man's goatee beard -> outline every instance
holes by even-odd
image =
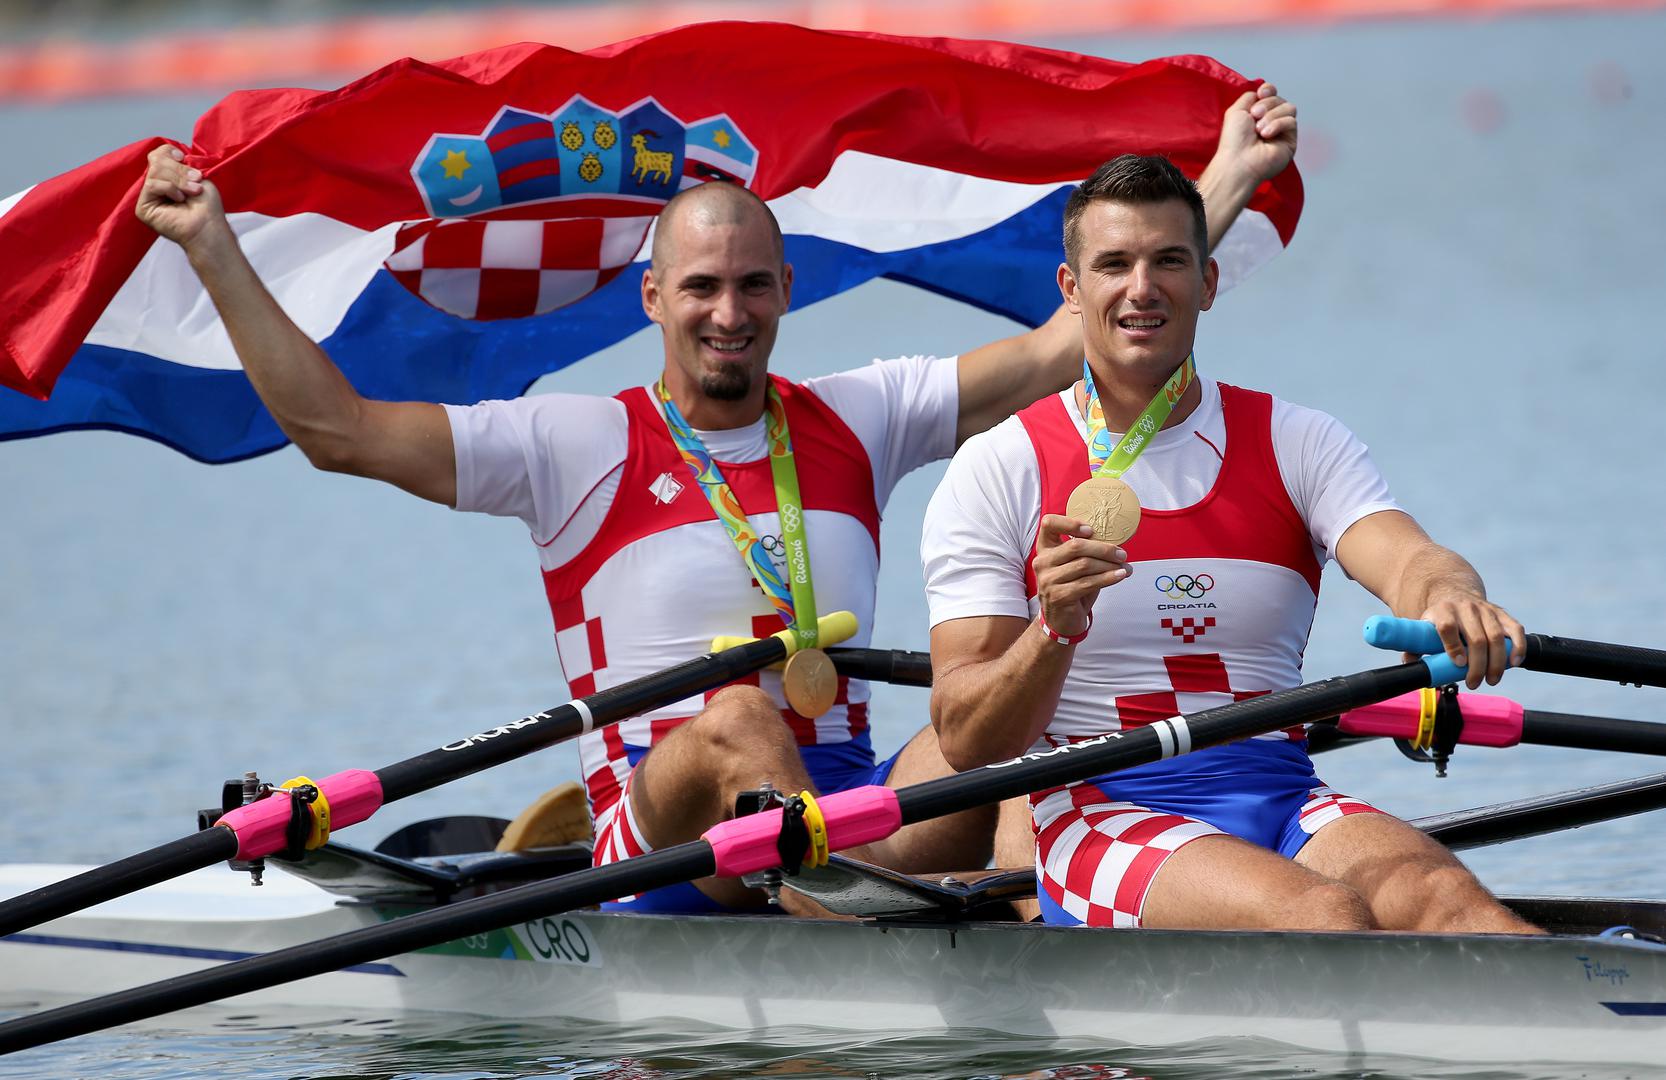
[[[701,389],[704,395],[715,400],[724,401],[739,401],[744,399],[750,391],[752,380],[752,373],[749,368],[739,365],[727,365],[720,370],[703,375],[701,379]]]

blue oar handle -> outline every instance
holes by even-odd
[[[1442,686],[1463,681],[1467,676],[1467,666],[1456,665],[1446,654],[1437,630],[1431,622],[1378,615],[1369,618],[1364,625],[1364,638],[1368,644],[1383,649],[1421,655],[1430,672],[1432,686]],[[1513,644],[1506,638],[1505,647],[1507,661]]]
[[[1363,632],[1366,643],[1381,649],[1424,655],[1444,652],[1444,646],[1434,625],[1430,622],[1382,615],[1376,615],[1366,619]]]

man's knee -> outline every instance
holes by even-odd
[[[1531,932],[1535,929],[1500,904],[1467,868],[1455,862],[1443,862],[1420,866],[1416,888],[1402,901],[1410,910],[1402,912],[1400,918],[1406,928],[1432,932]]]
[[[1285,921],[1289,929],[1330,930],[1368,930],[1376,928],[1369,905],[1357,891],[1342,882],[1323,880],[1306,887],[1291,903],[1290,918]]]
[[[790,730],[783,721],[778,707],[769,696],[756,686],[728,686],[712,697],[704,709],[687,723],[684,738],[700,742],[708,753],[749,758],[758,754],[796,753],[796,743]]]

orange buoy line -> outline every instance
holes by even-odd
[[[622,3],[601,1],[550,7],[503,6],[454,14],[437,13],[345,18],[309,24],[182,31],[122,42],[96,43],[60,36],[0,49],[0,99],[45,101],[103,95],[210,91],[233,87],[300,83],[318,85],[354,77],[406,56],[432,61],[520,41],[541,41],[580,51],[687,23],[732,19],[782,21],[807,26],[912,35],[1000,38],[1134,31],[1169,31],[1210,26],[1406,17],[1474,17],[1575,9],[1638,10],[1666,7],[1666,0],[1406,0],[1190,0],[1182,5],[1149,0],[1095,0],[1090,4],[1062,4],[1055,0],[701,0],[679,3]]]

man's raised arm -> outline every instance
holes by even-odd
[[[1036,329],[971,350],[959,359],[960,404],[956,435],[957,445],[1050,393],[1064,389],[1081,376],[1082,355],[1080,320],[1061,306],[1048,321]],[[1274,85],[1265,83],[1255,91],[1246,92],[1225,112],[1217,151],[1197,183],[1204,201],[1209,245],[1213,251],[1261,183],[1280,174],[1293,158],[1297,141],[1296,107],[1279,96]]]
[[[456,469],[450,426],[443,407],[433,403],[373,401],[360,396],[320,347],[296,326],[266,289],[239,246],[214,185],[184,163],[181,150],[163,145],[150,154],[149,169],[135,208],[138,217],[163,237],[180,245],[216,307],[251,383],[285,434],[320,468],[384,480],[419,496],[450,506],[456,502]]]

